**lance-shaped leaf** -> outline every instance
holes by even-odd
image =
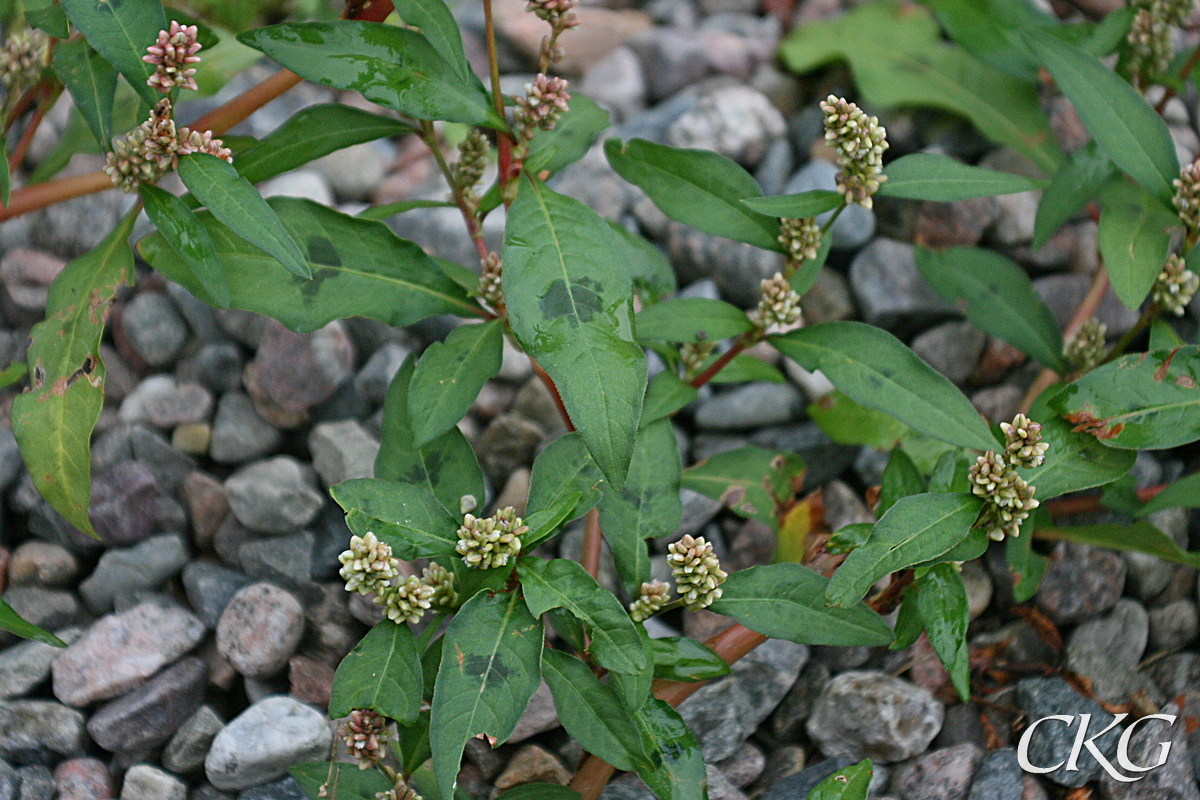
[[[712,456],[685,470],[680,478],[682,486],[717,500],[741,516],[755,519],[773,527],[779,523],[776,517],[776,498],[785,499],[798,491],[803,481],[805,467],[803,459],[798,455],[778,452],[756,447],[745,447]]]
[[[679,493],[682,466],[674,432],[670,422],[664,419],[643,428],[639,433],[625,486],[618,492],[605,485],[601,487],[600,514],[604,521],[603,530],[613,556],[617,571],[631,596],[636,597],[641,583],[650,580],[649,552],[645,540],[670,535],[677,530],[683,513]]]
[[[461,498],[468,494],[481,502],[485,496],[485,486],[482,471],[472,448],[462,432],[456,426],[451,428],[424,446],[418,447],[413,432],[408,403],[409,389],[414,370],[414,360],[411,356],[404,363],[390,384],[383,406],[381,446],[374,465],[374,476],[379,479],[417,485],[428,489],[452,515],[460,514]]]
[[[241,238],[207,212],[197,214],[213,242],[226,273],[231,307],[272,316],[293,330],[304,332],[317,330],[333,320],[353,316],[370,317],[400,328],[434,314],[478,315],[478,308],[461,288],[438,268],[438,264],[416,245],[395,235],[385,224],[355,218],[309,200],[275,196],[268,203],[296,241],[303,243],[313,280],[308,281],[280,269],[276,260]],[[139,242],[138,251],[152,266],[205,301],[216,303],[160,234],[155,233]]]
[[[967,494],[940,494],[926,493],[902,498],[879,520],[869,541],[852,552],[833,576],[826,591],[826,601],[833,606],[843,606],[860,600],[877,580],[895,571],[936,558],[946,553],[966,538],[982,507],[981,499]]]
[[[966,447],[989,449],[997,443],[988,427],[967,398],[948,380],[933,370],[900,341],[885,331],[863,323],[843,321],[820,324],[769,338],[778,350],[810,371],[820,370],[843,392],[861,405],[884,412],[917,431],[942,441]]]
[[[604,589],[576,562],[564,559],[547,560],[530,558],[519,561],[518,568],[529,609],[536,617],[553,608],[565,608],[586,626],[591,636],[591,651],[598,664],[612,671],[631,674],[644,670],[647,664],[636,628],[621,604],[612,593]]]
[[[528,518],[543,511],[562,509],[569,504],[569,510],[559,521],[567,521],[578,518],[596,505],[601,495],[600,488],[606,481],[578,433],[567,433],[551,443],[535,459],[531,476],[527,510]]]
[[[1137,452],[1107,447],[1089,433],[1072,431],[1074,426],[1050,410],[1044,399],[1048,393],[1043,393],[1029,413],[1030,418],[1042,425],[1042,439],[1048,446],[1043,465],[1033,468],[1023,468],[1019,470],[1021,477],[1036,488],[1036,499],[1043,501],[1068,493],[1106,484],[1123,476],[1131,469]]]
[[[328,761],[294,765],[288,771],[308,797],[316,798],[323,789],[329,797],[335,797],[341,800],[375,800],[376,795],[392,788],[392,784],[379,770],[359,770],[356,765],[341,763],[331,765]]]
[[[239,41],[260,51],[305,78],[338,89],[360,91],[367,99],[417,119],[436,120],[486,125],[503,130],[506,126],[496,113],[482,84],[473,74],[461,77],[457,67],[447,62],[424,35],[409,29],[380,23],[342,20],[333,22],[286,23],[246,31],[238,36]]]
[[[651,645],[654,662],[654,677],[676,681],[691,682],[714,679],[730,673],[730,666],[718,655],[708,647],[692,639],[685,637],[665,637],[651,640]]]
[[[1162,269],[1171,246],[1171,230],[1179,225],[1179,218],[1175,211],[1159,203],[1142,188],[1118,181],[1104,195],[1102,212],[1098,228],[1098,244],[1115,293],[1128,308],[1137,310],[1145,299]]]
[[[334,719],[346,716],[354,709],[370,709],[406,725],[415,721],[421,708],[423,684],[421,660],[414,635],[407,624],[397,624],[385,619],[378,623],[342,661],[335,675],[329,705],[329,715]]]
[[[610,222],[610,227],[616,235],[620,248],[616,257],[628,262],[635,289],[641,297],[644,305],[648,305],[666,298],[677,290],[677,282],[674,270],[666,256],[660,248],[641,236],[630,232],[616,222]]]
[[[1077,432],[1091,433],[1108,446],[1124,449],[1161,449],[1179,446],[1200,439],[1200,346],[1190,345],[1170,350],[1126,355],[1087,374],[1065,388],[1050,401],[1051,406],[1064,414]]]
[[[948,671],[961,699],[966,702],[970,696],[967,632],[970,616],[966,590],[961,576],[954,566],[948,563],[934,566],[921,576],[918,606],[932,648]]]
[[[642,428],[647,427],[655,421],[669,416],[686,406],[698,397],[698,390],[682,381],[678,376],[668,370],[658,374],[650,381],[643,407]]]
[[[593,145],[598,135],[610,126],[610,113],[582,94],[572,91],[569,109],[549,131],[538,129],[529,144],[529,155],[525,162],[525,168],[535,174],[545,171],[553,175],[565,167],[581,159]]]
[[[38,492],[73,526],[95,536],[88,514],[91,480],[90,436],[102,409],[105,372],[98,348],[117,290],[133,277],[134,255],[128,242],[137,214],[132,211],[94,250],[70,262],[54,280],[47,299],[46,319],[32,328],[27,356],[31,380],[30,388],[13,400],[10,420],[26,466]]]
[[[875,515],[881,516],[901,498],[921,493],[925,490],[926,482],[913,461],[902,449],[897,448],[892,451],[881,478],[879,501],[874,510]]]
[[[559,718],[568,734],[588,752],[602,759],[618,769],[629,771],[645,760],[640,739],[635,724],[613,689],[599,681],[592,672],[580,659],[556,650],[547,649],[542,652],[542,675],[550,689]]]
[[[346,147],[382,138],[399,136],[415,131],[411,125],[357,108],[340,104],[332,103],[311,106],[298,111],[279,127],[245,152],[238,154],[234,161],[236,171],[251,183],[258,183],[301,166],[325,155]]]
[[[417,445],[425,445],[457,423],[467,412],[485,383],[499,372],[502,360],[503,332],[500,319],[476,325],[463,325],[455,330],[442,342],[435,342],[427,348],[416,365],[409,390],[408,407]]]
[[[502,743],[509,737],[540,681],[540,662],[544,636],[541,622],[530,613],[518,591],[476,594],[463,605],[451,621],[444,636],[442,656],[432,699],[430,738],[438,789],[443,797],[452,797],[463,750],[468,739],[486,733]]]
[[[1046,33],[1028,30],[1025,34],[1027,42],[1053,77],[1057,85],[1070,100],[1084,125],[1111,160],[1131,176],[1162,203],[1169,204],[1173,194],[1172,181],[1179,175],[1179,166],[1173,143],[1165,123],[1143,96],[1121,77],[1094,57]]]
[[[55,0],[22,0],[21,5],[26,21],[31,27],[36,28],[58,39],[64,40],[70,38],[70,23],[61,5]],[[4,8],[9,9],[13,8],[13,3],[7,3]]]
[[[458,24],[444,0],[397,0],[394,4],[396,12],[400,15],[406,25],[416,26],[434,49],[450,66],[461,81],[465,83],[470,81],[473,75],[465,54],[462,38]]]
[[[605,151],[612,168],[626,180],[642,189],[662,212],[672,219],[707,233],[740,241],[768,250],[780,251],[778,219],[756,211],[741,201],[763,195],[755,179],[736,163],[712,151],[675,148],[640,139],[624,142],[611,138],[605,144]]]
[[[551,191],[531,176],[526,176],[509,211],[503,256],[505,294],[512,331],[531,356],[537,360],[555,382],[567,412],[607,479],[616,487],[623,484],[632,452],[646,385],[646,363],[644,353],[633,341],[631,276],[627,265],[609,257],[618,247],[614,233],[596,213],[578,201]]]
[[[1032,536],[1007,537],[1005,544],[1006,558],[1013,580],[1013,594],[1016,602],[1021,603],[1028,601],[1035,595],[1049,563],[1049,559],[1032,550]]]
[[[1039,250],[1058,229],[1075,215],[1102,187],[1116,173],[1112,161],[1098,148],[1094,140],[1073,152],[1056,172],[1038,204],[1032,247]]]
[[[143,183],[138,188],[147,215],[159,230],[175,252],[179,254],[196,279],[219,307],[229,307],[230,293],[224,270],[208,232],[184,200],[151,184]]]
[[[1034,288],[1025,271],[1012,261],[994,252],[980,248],[954,247],[940,252],[921,248],[916,249],[916,265],[925,279],[943,299],[955,306],[976,326],[1016,347],[1045,366],[1060,372],[1065,370],[1061,332],[1053,316]]]
[[[644,341],[692,342],[707,341],[714,342],[740,335],[754,328],[744,311],[724,301],[706,298],[676,298],[655,304],[638,313],[635,320],[638,339]]]
[[[808,795],[806,800],[867,800],[873,772],[870,760],[863,760],[857,764],[837,771],[820,782]]]
[[[652,697],[633,714],[649,763],[636,772],[660,800],[708,800],[706,766],[697,740],[677,711],[664,701]]]
[[[271,208],[246,179],[240,176],[231,164],[208,153],[195,153],[180,157],[178,167],[179,176],[198,200],[208,207],[212,214],[239,236],[279,261],[289,272],[306,279],[312,277],[312,271],[298,245]]]
[[[844,646],[863,646],[886,645],[892,641],[891,631],[877,614],[860,602],[845,608],[827,608],[825,597],[830,585],[829,580],[804,566],[792,562],[753,567],[731,573],[722,587],[724,595],[710,606],[709,610],[734,617],[743,625],[766,636],[785,639],[799,643]]]
[[[88,43],[127,79],[142,99],[152,107],[163,95],[146,83],[155,70],[154,66],[142,60],[147,48],[156,42],[159,31],[168,27],[161,0],[122,0],[118,2],[97,2],[93,0],[60,0],[61,5],[73,25],[81,32]]]
[[[101,146],[106,150],[110,149],[113,136],[113,108],[117,79],[117,71],[83,39],[59,42],[54,47],[53,66],[55,74],[69,91],[76,107]]]
[[[1038,537],[1080,543],[1092,546],[1144,553],[1174,563],[1200,569],[1200,552],[1182,550],[1171,536],[1149,522],[1142,520],[1128,524],[1103,524],[1055,527],[1043,526],[1038,528]]]
[[[362,478],[345,481],[330,488],[330,494],[347,513],[347,523],[358,536],[371,531],[391,546],[396,557],[407,560],[422,557],[453,555],[458,541],[457,530],[461,525],[428,490],[420,486],[376,479]]]
[[[1026,177],[968,165],[946,155],[915,153],[900,158],[888,165],[885,171],[887,178],[877,193],[882,196],[931,201],[950,202],[980,197],[1015,193],[1038,189],[1038,185]]]
[[[751,197],[742,201],[746,206],[760,213],[779,218],[809,218],[837,208],[843,201],[842,196],[835,191],[829,190],[816,189],[795,194],[766,197]]]
[[[1180,479],[1169,485],[1138,511],[1137,515],[1142,516],[1173,507],[1192,508],[1200,507],[1200,471]]]
[[[24,638],[40,642],[64,649],[68,645],[52,633],[23,619],[6,601],[0,598],[0,629]]]

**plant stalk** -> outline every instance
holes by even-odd
[[[506,119],[506,115],[501,87],[492,0],[483,0],[486,44],[493,104],[496,112],[501,119]],[[504,131],[498,131],[497,140],[499,182],[502,191],[511,178],[513,141],[510,135]]]

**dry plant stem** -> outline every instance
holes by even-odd
[[[584,568],[593,578],[597,578],[600,566],[602,534],[599,518],[599,508],[592,508],[587,514],[585,520],[585,532],[581,557],[581,564]]]
[[[1193,50],[1189,58],[1185,64],[1180,70],[1177,76],[1179,81],[1186,81],[1187,76],[1193,71],[1200,62],[1200,43]],[[1163,96],[1155,106],[1155,111],[1161,115],[1169,101],[1177,94],[1173,87],[1166,87]]]
[[[82,175],[60,178],[20,189],[12,193],[9,206],[0,209],[0,222],[58,202],[112,188],[112,182],[102,170]],[[238,124],[255,111],[298,84],[302,79],[290,70],[282,70],[188,126],[197,130],[210,130],[215,134],[221,134]],[[393,0],[377,0],[353,15],[356,20],[381,22],[393,11]]]

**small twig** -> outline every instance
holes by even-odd
[[[694,388],[701,388],[713,378],[739,354],[759,340],[760,334],[756,331],[744,334],[735,341],[733,345],[697,377],[690,381],[690,385]]]

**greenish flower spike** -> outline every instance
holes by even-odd
[[[720,565],[711,545],[704,538],[685,535],[680,540],[668,546],[668,561],[680,595],[691,611],[706,608],[722,596],[721,585],[728,575],[720,569]]]
[[[454,585],[454,576],[441,565],[432,561],[422,572],[422,582],[433,590],[428,600],[434,605],[449,608],[456,605],[458,597]]]
[[[1200,162],[1191,162],[1181,168],[1180,177],[1174,180],[1175,193],[1173,203],[1189,234],[1193,235],[1200,231]]]
[[[819,105],[824,115],[825,140],[835,150],[840,171],[837,176],[837,188],[848,203],[854,203],[872,209],[872,196],[886,179],[882,173],[882,155],[888,147],[885,130],[875,117],[868,117],[856,104],[831,95]]]
[[[504,302],[504,295],[502,279],[502,263],[501,258],[496,252],[489,252],[486,258],[481,260],[481,272],[479,282],[475,294],[494,307],[502,306]]]
[[[1157,277],[1152,290],[1151,298],[1153,302],[1165,311],[1179,316],[1183,315],[1188,304],[1200,286],[1200,276],[1186,268],[1185,260],[1177,255],[1169,255],[1162,271]]]
[[[1064,344],[1063,353],[1074,372],[1081,374],[1088,372],[1100,365],[1105,355],[1107,327],[1093,316],[1084,322]]]
[[[373,767],[381,762],[386,754],[386,744],[392,737],[387,718],[370,709],[354,709],[339,727],[338,733],[345,743],[347,754],[354,758],[360,770],[364,770]]]
[[[490,146],[487,138],[479,128],[472,128],[458,146],[459,158],[451,168],[451,179],[454,187],[462,192],[473,205],[478,205],[478,198],[475,194],[474,190],[481,180],[487,166]]]
[[[417,624],[432,604],[431,600],[436,592],[435,587],[427,584],[415,576],[410,576],[397,585],[388,584],[376,593],[374,600],[376,604],[383,606],[385,615],[390,620],[396,623],[407,622]]]
[[[1029,419],[1023,414],[1018,414],[1011,423],[1003,422],[1000,426],[1006,438],[1006,448],[1008,459],[1014,466],[1028,468],[1040,467],[1045,461],[1045,455],[1049,445],[1041,440],[1042,425]]]
[[[783,246],[790,262],[797,265],[817,257],[822,235],[820,227],[813,218],[798,218],[790,219],[786,218],[780,220],[780,234],[778,238],[779,243]]]
[[[342,565],[339,574],[346,584],[347,591],[367,595],[384,591],[398,575],[398,561],[393,557],[391,547],[385,542],[380,541],[373,532],[367,532],[363,537],[351,536],[350,548],[340,554],[339,561]]]
[[[458,530],[459,540],[455,549],[462,557],[467,566],[479,569],[499,568],[508,564],[509,559],[518,555],[521,549],[521,536],[529,530],[512,507],[508,507],[487,518],[478,518],[470,514],[465,515],[464,523]]]
[[[690,378],[696,376],[701,370],[715,349],[715,343],[710,341],[684,343],[680,348],[680,361],[684,369],[685,375]]]
[[[0,51],[0,84],[7,88],[11,94],[16,94],[37,83],[49,61],[49,37],[41,31],[32,29],[16,30],[8,37]]]
[[[115,142],[113,150],[108,155],[103,169],[115,186],[129,193],[135,192],[141,183],[155,184],[164,174],[177,165],[179,156],[199,152],[207,153],[227,161],[232,162],[232,151],[223,146],[222,140],[214,138],[211,131],[194,131],[187,127],[176,129],[171,99],[164,97],[153,108],[149,118],[122,139]]]
[[[1006,537],[1019,535],[1021,524],[1040,503],[1033,497],[1037,490],[1017,474],[1016,468],[1037,466],[1043,463],[1047,446],[1041,442],[1041,426],[1019,413],[1013,422],[1001,425],[1006,437],[1006,450],[999,454],[991,450],[980,456],[969,471],[972,493],[984,499],[985,505],[977,525],[993,540],[1000,541]]]
[[[386,791],[376,793],[375,800],[422,800],[421,796],[406,783],[402,777],[398,776],[392,788]]]
[[[792,325],[799,321],[801,314],[799,294],[793,290],[788,280],[777,272],[772,278],[763,280],[761,284],[761,297],[757,310],[757,322],[764,330],[776,325],[784,327]]]
[[[1132,72],[1139,76],[1161,76],[1168,70],[1173,53],[1173,45],[1171,29],[1167,19],[1166,3],[1159,0],[1154,1],[1137,8],[1127,39],[1129,47],[1129,65]]]
[[[671,590],[670,584],[662,581],[654,580],[641,584],[638,598],[632,602],[629,608],[630,617],[635,621],[640,622],[652,616],[664,607],[668,602]]]

